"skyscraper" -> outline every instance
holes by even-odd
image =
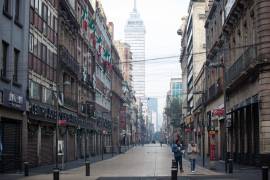
[[[132,56],[133,54],[132,61],[132,65],[133,69],[132,73],[133,79],[133,83],[132,85],[135,91],[135,96],[140,99],[143,104],[143,110],[145,113],[147,105],[147,104],[145,96],[145,27],[143,22],[137,10],[136,4],[136,0],[134,0],[134,7],[132,12],[131,12],[125,28],[125,42],[129,44],[131,48]]]
[[[158,114],[158,102],[157,98],[150,97],[146,100],[148,100],[147,103],[148,101],[147,105],[148,111],[148,115],[151,119],[151,122],[154,124],[155,130],[156,131],[160,130],[159,129]]]

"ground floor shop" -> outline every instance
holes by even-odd
[[[26,157],[25,150],[26,147],[24,143],[23,143],[25,138],[27,137],[25,123],[26,125],[26,118],[25,114],[21,111],[14,110],[12,109],[8,109],[4,107],[0,107],[0,173],[7,172],[12,172],[17,171],[22,169],[22,165]]]
[[[231,121],[231,125],[228,129],[230,140],[230,149],[231,155],[236,163],[247,164],[253,165],[258,163],[260,158],[259,159],[260,153],[260,135],[259,137],[260,129],[259,106],[258,102],[253,102],[234,109],[230,113]]]

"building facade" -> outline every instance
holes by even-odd
[[[27,158],[27,144],[25,142],[27,138],[27,116],[26,112],[27,84],[27,68],[29,21],[29,4],[21,1],[1,1],[0,4],[1,9],[0,22],[0,37],[1,41],[0,48],[0,148],[0,172],[6,172],[21,169],[23,163]]]
[[[269,112],[269,78],[269,60],[270,56],[269,41],[270,34],[269,23],[270,18],[269,13],[269,1],[263,0],[257,0],[253,1],[227,1],[224,5],[224,14],[223,35],[224,46],[230,50],[224,54],[226,98],[226,126],[228,129],[228,146],[227,150],[236,162],[247,164],[265,165],[269,164],[270,152],[269,139],[270,141],[269,120],[269,116],[267,112]]]
[[[220,66],[224,60],[224,53],[223,49],[225,48],[223,44],[219,44],[219,39],[222,34],[222,28],[224,21],[223,1],[219,2],[215,2],[211,4],[208,4],[208,10],[207,17],[205,26],[206,32],[206,45],[207,55],[206,53],[207,60],[205,66],[205,102],[206,124],[209,134],[208,133],[209,139],[208,148],[212,155],[211,158],[212,161],[221,160],[225,160],[226,154],[226,130],[224,112],[224,70],[222,66]]]
[[[205,21],[205,1],[203,0],[201,1],[190,1],[188,12],[188,16],[183,18],[182,19],[183,23],[181,28],[177,33],[182,36],[181,45],[182,48],[180,57],[181,69],[182,69],[183,87],[184,94],[183,99],[183,104],[182,108],[183,120],[181,123],[182,128],[183,128],[186,135],[185,137],[187,143],[194,138],[194,132],[193,134],[194,125],[192,116],[192,112],[194,108],[194,84],[195,80],[199,73],[204,63],[206,58],[204,53],[197,53],[205,51],[205,31],[204,27]]]

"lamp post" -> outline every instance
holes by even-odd
[[[59,170],[58,163],[58,141],[59,125],[59,108],[60,106],[59,101],[59,97],[60,89],[59,91],[59,86],[57,83],[56,87],[56,91],[52,90],[53,91],[54,103],[56,106],[56,115],[57,113],[56,120],[56,133],[55,138],[56,144],[55,149],[56,153],[55,151],[56,158],[55,156],[56,160],[55,169]],[[68,81],[65,81],[63,84],[63,86],[68,86],[72,84]],[[62,101],[61,103],[63,103]],[[52,89],[52,86],[51,87]]]

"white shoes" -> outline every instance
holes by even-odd
[[[195,173],[195,171],[190,171],[193,173]]]

